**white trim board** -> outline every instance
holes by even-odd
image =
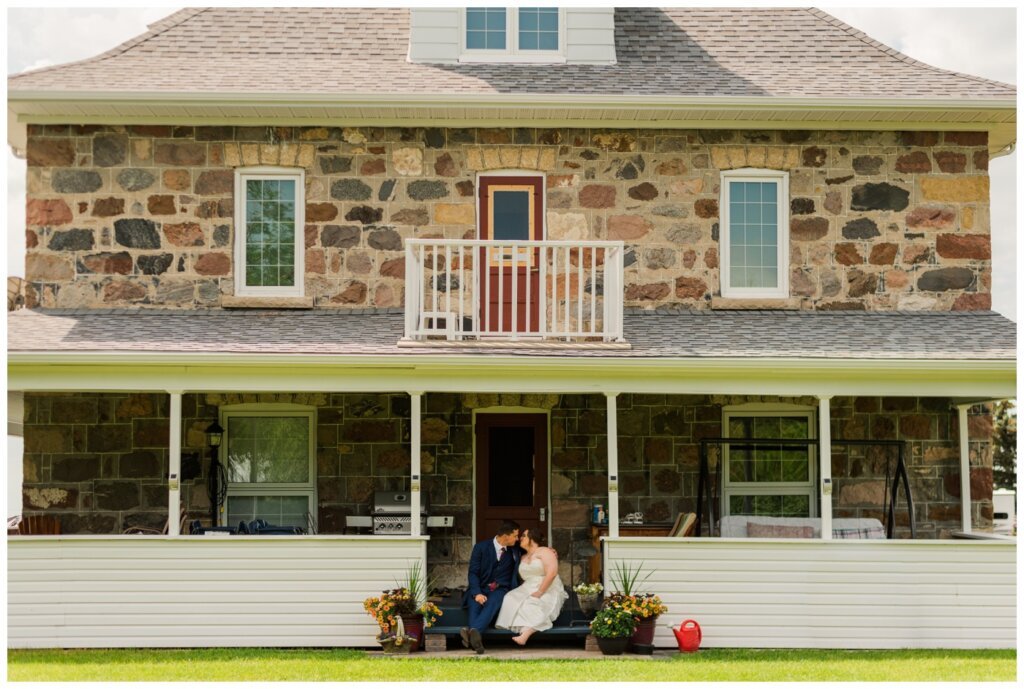
[[[13,353],[8,359],[8,390],[49,391],[163,391],[175,389],[210,392],[395,391],[598,393],[606,391],[681,394],[845,395],[866,396],[935,396],[959,398],[1013,398],[1016,394],[1016,361],[971,361],[763,359],[679,359],[464,356],[424,357],[412,356],[348,357],[338,356],[176,355],[135,355],[130,353],[57,355]]]

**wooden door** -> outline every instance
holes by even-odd
[[[539,250],[499,251],[482,247],[479,257],[481,279],[480,290],[480,319],[486,333],[539,332]],[[543,240],[544,216],[544,181],[542,176],[481,176],[479,186],[479,239],[507,241]]]
[[[476,457],[476,541],[494,536],[501,521],[508,519],[518,522],[521,528],[535,528],[547,532],[548,455],[547,416],[543,414],[477,414],[475,427]]]

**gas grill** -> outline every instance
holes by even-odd
[[[389,492],[379,491],[374,493],[372,511],[372,532],[376,535],[406,535],[411,534],[411,497],[409,492]],[[427,533],[427,517],[429,510],[428,500],[426,494],[421,494],[421,533]]]

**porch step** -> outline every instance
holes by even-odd
[[[536,638],[585,638],[589,633],[589,622],[579,610],[575,594],[570,591],[570,596],[552,628],[536,634]],[[459,639],[460,629],[468,624],[468,612],[461,605],[461,591],[436,603],[443,613],[435,625],[425,630],[425,634],[444,635],[448,638]],[[516,632],[491,627],[480,631],[483,638],[511,638]]]

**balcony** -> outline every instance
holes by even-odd
[[[530,241],[410,239],[405,244],[405,335],[402,343],[457,342],[484,344],[489,341],[527,345],[541,343],[606,343],[602,346],[626,346],[623,335],[623,288],[624,244],[620,241]]]

